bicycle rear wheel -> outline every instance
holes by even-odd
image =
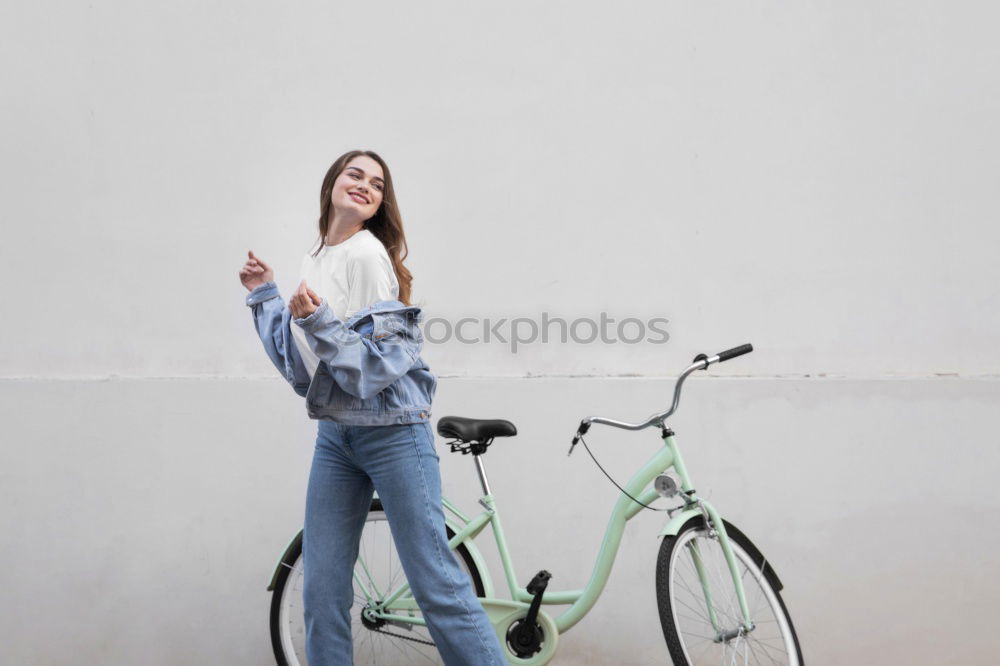
[[[754,627],[750,632],[741,631],[743,619],[732,578],[718,538],[710,536],[702,518],[695,518],[683,525],[677,535],[663,537],[657,561],[656,586],[661,626],[675,666],[695,666],[737,663],[788,666],[801,666],[803,662],[797,635],[780,593],[781,585],[753,544],[737,529],[728,523],[724,523],[743,583],[747,603]]]
[[[426,627],[419,625],[397,625],[385,624],[380,627],[372,627],[362,622],[361,612],[368,601],[355,580],[355,603],[351,611],[355,665],[412,664],[443,664]],[[270,614],[270,630],[273,649],[278,666],[305,666],[307,662],[305,647],[305,628],[302,598],[303,572],[301,532],[284,557],[273,591]],[[374,580],[376,588],[384,594],[405,582],[405,576],[394,545],[386,516],[380,501],[374,498],[362,534],[356,571],[361,572],[363,580]],[[478,597],[485,595],[482,577],[465,545],[461,543],[456,550],[460,565],[470,577]],[[449,540],[455,534],[450,528],[446,528]]]

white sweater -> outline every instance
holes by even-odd
[[[324,245],[314,258],[311,252],[306,254],[301,265],[300,278],[305,280],[308,287],[327,302],[333,313],[343,321],[347,321],[354,313],[378,301],[398,299],[399,287],[389,256],[382,242],[367,229],[363,229],[337,245]],[[293,323],[291,330],[295,344],[312,378],[320,361],[308,345],[305,331]]]

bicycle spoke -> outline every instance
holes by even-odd
[[[410,661],[411,655],[404,651],[401,645],[402,640],[396,639],[390,639],[389,644],[393,646],[400,654],[404,659],[404,664]],[[427,660],[432,663],[434,662],[425,656],[427,655],[421,655]]]
[[[732,657],[730,661],[731,666],[738,666],[736,659],[738,655],[738,650],[741,636],[737,636],[735,640],[735,644],[731,645],[730,648],[732,651]]]
[[[788,642],[784,635],[786,625],[777,616],[782,612],[774,598],[769,596],[767,582],[762,570],[737,543],[731,540],[738,579],[743,586],[746,603],[754,629],[747,632],[734,578],[720,541],[707,537],[707,531],[700,529],[678,536],[669,566],[671,605],[674,624],[692,666],[715,664],[723,666],[785,666],[798,663],[794,655],[788,655]],[[738,632],[729,641],[719,641],[717,632]],[[717,629],[712,623],[712,611],[718,624]]]
[[[392,540],[392,534],[384,513],[376,508],[367,517],[358,547],[358,559],[353,570],[352,583],[351,632],[354,649],[354,663],[358,666],[369,666],[373,664],[419,664],[439,666],[443,663],[426,626],[419,624],[407,624],[405,620],[387,622],[373,628],[366,627],[361,618],[361,610],[374,601],[379,602],[407,584],[405,573]],[[301,554],[295,564],[283,563],[283,569],[289,572],[279,591],[281,608],[280,647],[287,661],[294,666],[302,666],[306,663],[304,615],[302,604],[304,573]],[[419,619],[423,616],[418,607],[404,608],[414,601],[412,591],[402,595],[397,608],[381,608],[385,612]],[[473,575],[464,555],[457,560],[466,574]]]
[[[764,650],[763,654],[767,654],[770,658],[771,651],[778,651],[774,646],[770,646],[758,639],[753,639],[753,643],[754,642]],[[780,655],[787,656],[787,654],[784,649],[779,650]]]
[[[693,663],[697,664],[704,663],[702,658],[708,654],[715,649],[714,641],[708,639],[704,645],[700,652],[698,653],[697,658]]]
[[[681,604],[687,608],[692,612],[698,615],[698,619],[702,619],[703,620],[710,625],[711,623],[709,616],[705,613],[701,613],[698,609],[694,608],[688,604],[678,599],[677,601]]]

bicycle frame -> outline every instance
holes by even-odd
[[[663,429],[663,447],[636,472],[624,487],[627,493],[644,504],[650,504],[660,496],[652,486],[654,479],[672,467],[680,480],[685,504],[680,513],[668,521],[659,536],[676,535],[682,526],[694,517],[704,517],[710,530],[714,530],[721,545],[731,573],[745,624],[744,629],[749,631],[753,627],[736,561],[721,517],[712,505],[694,494],[692,485],[672,431]],[[622,493],[615,502],[590,579],[582,590],[545,591],[541,604],[570,606],[552,620],[560,635],[570,629],[590,611],[603,591],[619,548],[626,523],[644,507]],[[456,533],[449,543],[453,551],[459,544],[466,543],[473,549],[472,541],[489,525],[493,531],[509,591],[514,602],[490,597],[481,600],[485,606],[503,607],[506,611],[522,606],[525,611],[534,597],[519,585],[504,532],[496,500],[484,482],[486,493],[478,501],[486,510],[470,519],[447,500],[443,500],[444,507],[456,517],[458,521],[449,521]],[[371,617],[399,624],[407,623],[425,625],[423,618],[410,614],[419,610],[405,583],[384,597],[376,590],[372,590],[370,576],[367,585],[362,572],[355,568],[355,578],[371,605],[368,611]],[[702,570],[697,550],[693,549],[692,554],[707,599],[711,598],[709,580]],[[721,636],[723,631],[709,605],[708,609],[717,633]]]

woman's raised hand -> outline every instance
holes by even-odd
[[[302,280],[298,288],[289,301],[289,309],[295,318],[304,318],[315,312],[322,303],[322,299],[306,285],[305,280]]]
[[[248,253],[248,259],[239,272],[241,283],[251,292],[254,288],[274,279],[274,273],[270,266],[254,255],[251,249]]]

